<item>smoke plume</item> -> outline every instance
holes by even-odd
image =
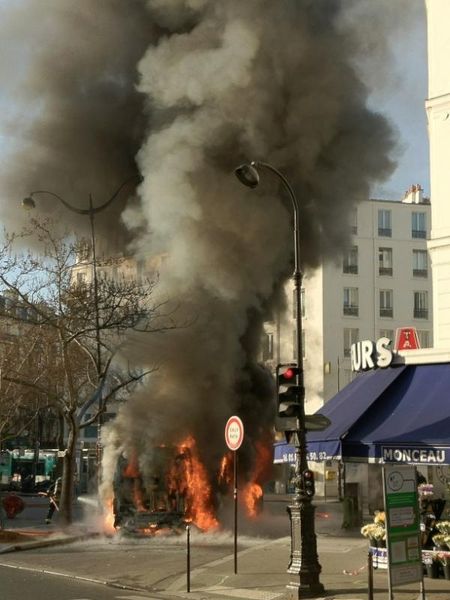
[[[11,228],[23,219],[13,203],[32,189],[49,189],[83,206],[90,192],[99,204],[129,175],[138,172],[144,177],[133,200],[126,191],[114,206],[97,218],[100,235],[115,243],[127,230],[128,248],[138,255],[164,255],[157,294],[175,308],[178,322],[190,324],[169,334],[129,340],[127,355],[161,367],[147,386],[124,406],[108,436],[111,453],[139,445],[143,457],[155,444],[177,442],[192,431],[211,474],[224,451],[223,426],[233,412],[243,417],[247,433],[243,469],[251,472],[255,441],[268,429],[273,415],[271,379],[257,362],[262,322],[270,316],[284,280],[292,268],[292,214],[278,181],[263,171],[258,190],[246,190],[233,176],[233,168],[248,160],[263,160],[279,168],[290,180],[301,206],[301,258],[305,269],[340,253],[347,240],[349,214],[356,203],[369,197],[371,186],[387,177],[393,170],[394,135],[385,117],[368,108],[369,90],[354,58],[365,49],[359,28],[366,17],[349,2],[334,0],[229,0],[220,3],[213,0],[77,0],[43,0],[39,3],[23,0],[3,9],[2,36],[8,50],[1,58],[2,71],[9,69],[12,52],[19,56],[17,71],[9,73],[17,104],[8,110],[9,135],[13,130],[21,142],[3,162],[1,219]],[[374,37],[382,44],[384,23],[379,15],[379,27]],[[58,210],[51,198],[41,199],[45,210]],[[78,230],[86,223],[73,221]],[[71,218],[62,208],[60,217]]]

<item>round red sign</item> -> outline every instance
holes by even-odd
[[[242,422],[240,418],[236,416],[233,416],[228,419],[225,429],[225,440],[227,445],[230,450],[234,451],[238,450],[241,445],[243,441],[244,435],[244,427]]]

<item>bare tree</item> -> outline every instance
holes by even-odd
[[[26,322],[29,332],[20,343],[23,347],[17,351],[22,360],[5,362],[1,380],[19,389],[31,391],[38,397],[54,404],[63,416],[67,431],[66,446],[63,462],[63,474],[60,515],[64,523],[71,524],[76,450],[80,429],[95,422],[105,410],[108,402],[120,392],[127,392],[153,370],[153,366],[127,364],[120,355],[120,349],[130,331],[138,331],[142,334],[176,328],[173,315],[164,313],[165,303],[154,303],[152,296],[158,280],[121,277],[119,264],[112,260],[108,261],[106,274],[95,281],[89,278],[73,277],[76,272],[86,267],[86,261],[80,262],[81,250],[80,244],[69,236],[56,234],[52,223],[33,220],[31,228],[20,235],[7,236],[0,260],[0,286],[15,299],[8,309],[11,320]],[[18,254],[14,252],[19,237],[22,246],[28,239],[36,241],[41,252],[28,251]],[[114,266],[118,266],[116,278],[107,276]],[[88,410],[94,414],[87,420]]]

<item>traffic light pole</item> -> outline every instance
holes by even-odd
[[[306,454],[305,396],[303,362],[301,295],[302,277],[300,263],[299,206],[292,187],[284,175],[271,165],[264,162],[255,161],[242,165],[235,170],[235,174],[244,185],[253,188],[259,184],[258,168],[268,169],[280,179],[287,191],[292,202],[294,217],[294,271],[293,276],[296,313],[296,356],[298,367],[297,382],[297,392],[296,427],[290,441],[295,447],[295,471],[293,479],[294,491],[292,502],[288,507],[291,533],[291,554],[287,572],[291,575],[287,590],[287,600],[299,600],[303,598],[313,598],[323,594],[324,587],[319,580],[321,569],[318,559],[314,514],[315,508],[312,504],[312,497],[307,495],[302,475],[308,468]]]

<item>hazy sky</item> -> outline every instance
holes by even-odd
[[[427,97],[427,53],[425,9],[420,12],[420,18],[397,39],[393,40],[394,64],[381,96],[374,95],[374,105],[382,112],[386,113],[399,131],[402,153],[398,159],[398,168],[389,180],[374,193],[375,196],[395,199],[401,196],[412,183],[420,183],[428,196],[430,192],[429,177],[429,155],[425,101]],[[422,0],[411,0],[412,4],[423,6]]]

